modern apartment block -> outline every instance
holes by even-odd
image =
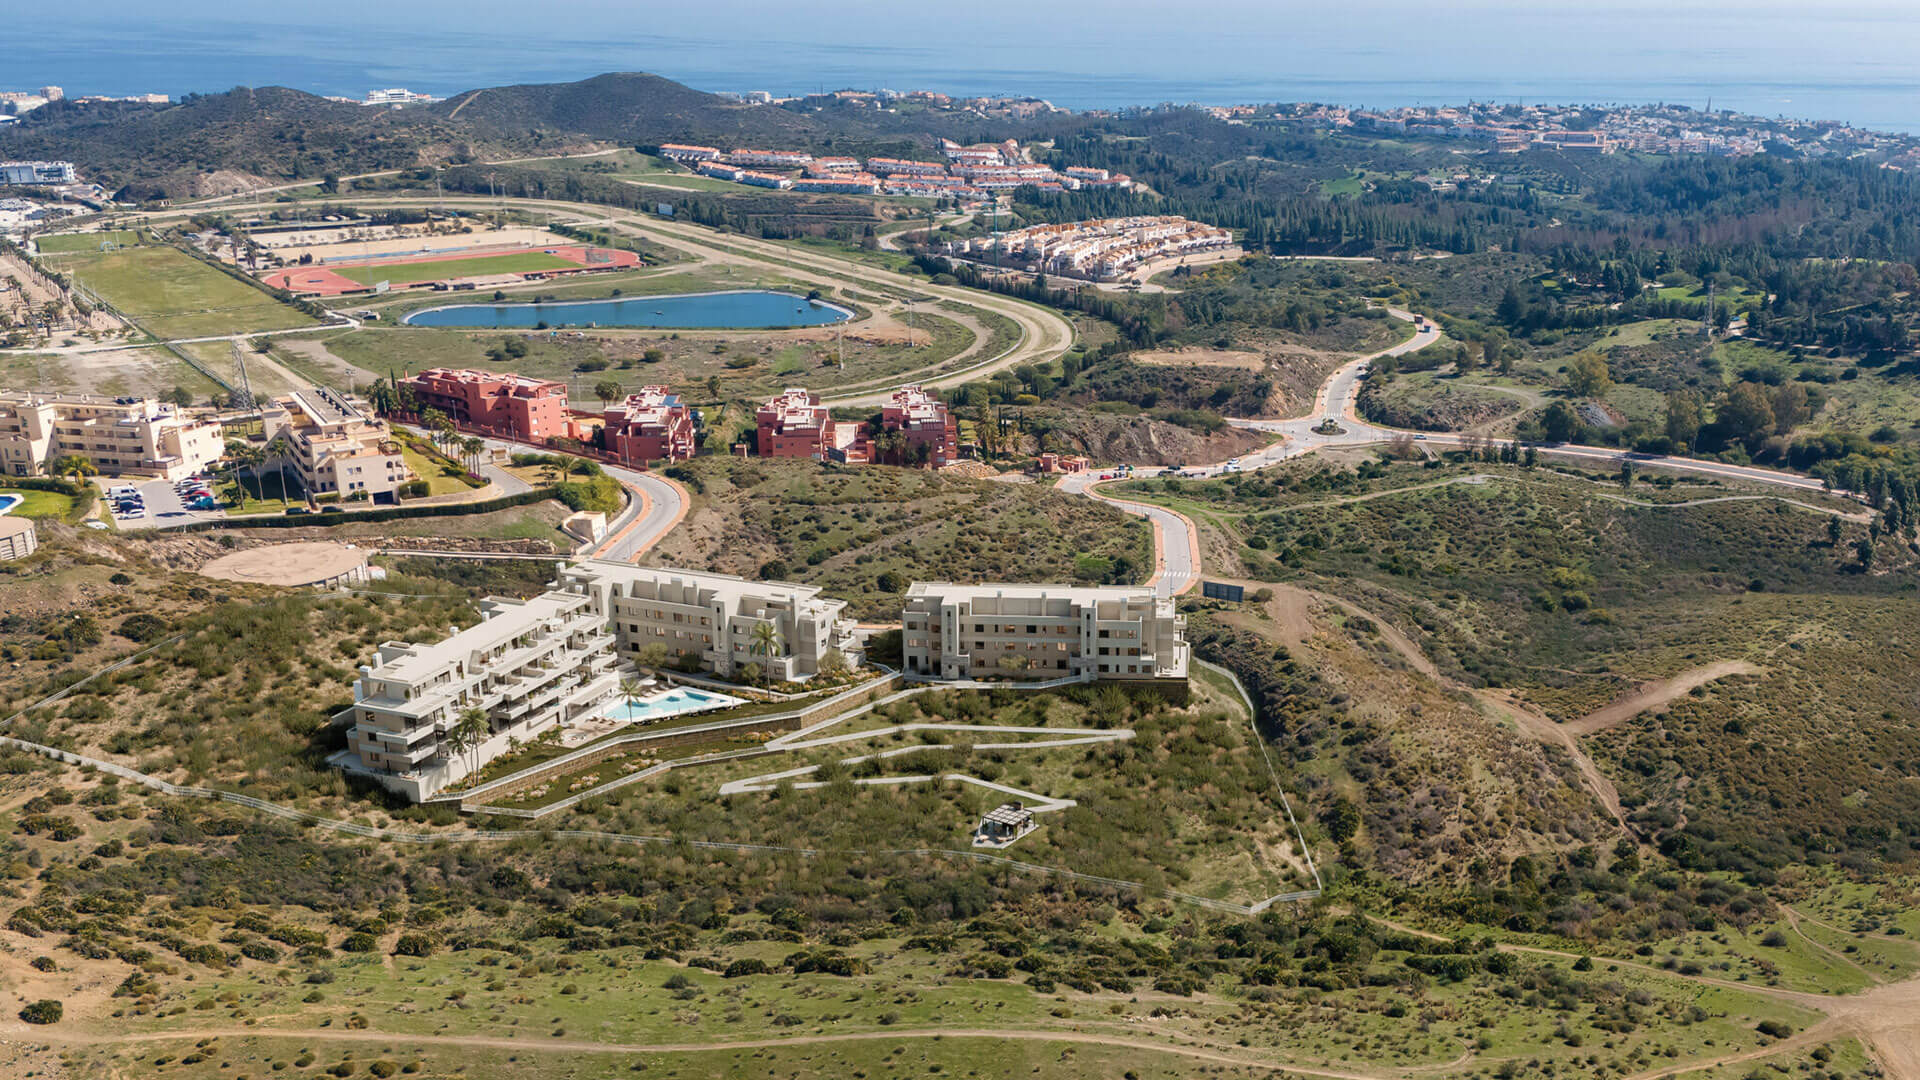
[[[622,401],[608,405],[604,415],[604,444],[607,451],[627,461],[680,461],[693,457],[695,452],[695,432],[691,409],[665,386],[645,386]]]
[[[613,635],[587,595],[554,591],[524,601],[491,597],[482,604],[483,620],[434,644],[382,643],[376,665],[362,667],[355,689],[348,749],[333,760],[344,769],[371,774],[389,788],[419,802],[499,755],[557,725],[596,712],[620,692]],[[461,749],[449,740],[468,708],[486,713],[486,728],[477,746]]]
[[[1176,614],[1172,598],[1158,597],[1150,587],[1086,587],[1059,585],[958,585],[942,583],[914,583],[907,592],[903,612],[903,654],[906,673],[942,679],[995,678],[1043,680],[1070,677],[1104,680],[1185,679],[1191,650],[1184,637],[1185,618]]]
[[[222,427],[217,421],[193,416],[173,406],[142,398],[42,395],[30,392],[0,391],[0,473],[17,476],[41,475],[52,460],[70,455],[87,457],[102,473],[113,475],[148,475],[174,481],[219,460],[225,451]]]
[[[703,669],[728,677],[748,663],[760,665],[774,681],[799,681],[815,675],[828,650],[838,650],[853,666],[861,662],[853,621],[844,616],[846,601],[822,598],[819,587],[779,582],[756,582],[729,575],[668,568],[643,567],[607,560],[586,560],[561,571],[561,587],[590,599],[593,610],[612,624],[622,657],[632,660],[650,645],[662,644],[673,659],[692,658]],[[755,653],[754,627],[772,624],[777,638],[772,655]]]
[[[344,497],[361,491],[376,501],[391,501],[396,488],[413,476],[386,423],[370,417],[348,399],[327,387],[310,387],[274,401],[262,409],[265,436],[270,440],[283,435],[291,448],[290,461],[310,495],[338,493]]]
[[[458,424],[495,430],[522,441],[541,442],[550,436],[566,435],[569,417],[567,384],[515,374],[466,369],[431,368],[411,377],[403,384],[410,388],[419,407],[439,409]]]

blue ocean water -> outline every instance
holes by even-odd
[[[228,0],[174,0],[163,15],[131,0],[103,0],[79,12],[45,5],[10,12],[0,34],[0,89],[58,84],[71,93],[214,92],[240,85],[275,85],[355,97],[388,85],[445,95],[480,86],[571,80],[606,71],[653,71],[706,90],[764,89],[781,95],[847,87],[927,88],[958,94],[1031,94],[1071,108],[1290,100],[1373,106],[1514,100],[1588,104],[1674,102],[1920,133],[1920,4],[1891,0],[1699,0],[1687,5],[1641,0],[1592,0],[1576,9],[1512,0],[1355,0],[1337,5],[1289,0],[1071,0],[1045,5],[993,0],[957,5],[903,5],[887,0],[649,2],[575,0],[562,8],[441,0],[395,5],[362,0],[238,14]]]

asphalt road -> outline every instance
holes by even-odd
[[[1185,592],[1198,582],[1200,561],[1193,524],[1177,512],[1162,507],[1121,499],[1097,491],[1097,474],[1083,473],[1064,476],[1057,485],[1058,490],[1072,494],[1084,494],[1112,505],[1123,512],[1148,519],[1153,525],[1156,560],[1155,574],[1148,580],[1158,596],[1167,597]],[[1135,471],[1134,477],[1158,475],[1159,469]]]

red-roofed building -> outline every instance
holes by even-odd
[[[895,464],[924,462],[939,469],[958,458],[957,423],[945,404],[929,395],[918,386],[910,386],[895,392],[882,410],[882,430],[887,434],[875,441],[875,459]],[[900,438],[888,438],[896,432]]]
[[[567,386],[561,382],[537,379],[516,374],[462,369],[430,368],[403,382],[412,390],[418,409],[433,408],[443,412],[458,425],[496,430],[521,440],[538,443],[551,436],[566,435],[569,416]]]
[[[834,425],[818,396],[802,388],[789,388],[762,405],[756,412],[757,430],[757,454],[766,457],[823,459],[832,438]]]
[[[606,450],[626,461],[685,460],[695,455],[694,427],[690,408],[665,386],[645,386],[622,401],[608,406],[604,415],[604,437]]]

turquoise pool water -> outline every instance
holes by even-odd
[[[685,713],[717,709],[741,703],[742,699],[719,693],[688,688],[678,688],[631,703],[619,701],[602,711],[608,718],[628,722],[647,722]]]
[[[787,293],[768,291],[732,291],[724,292],[550,303],[455,304],[421,310],[404,317],[403,325],[457,328],[533,328],[544,322],[550,328],[595,326],[604,327],[759,329],[826,325],[845,321],[853,316],[846,308]]]
[[[13,494],[0,494],[0,514],[5,514],[24,501],[24,496]]]

